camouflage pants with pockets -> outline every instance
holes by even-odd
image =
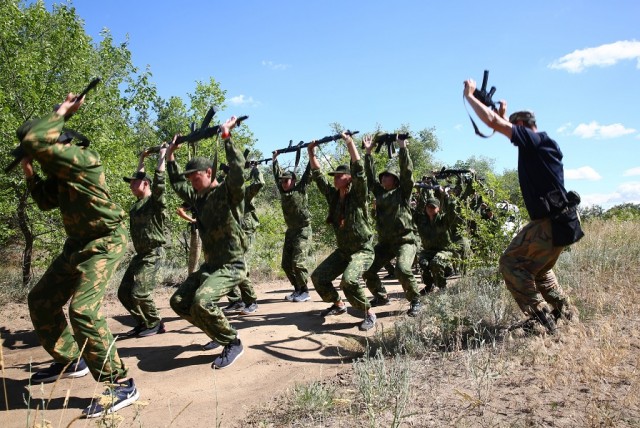
[[[369,302],[359,281],[364,271],[369,268],[373,260],[373,250],[370,248],[364,248],[354,253],[350,253],[337,249],[315,268],[311,276],[312,282],[316,290],[324,302],[336,303],[340,298],[339,293],[331,282],[342,273],[342,277],[340,285],[349,303],[357,310],[365,311],[370,308]]]
[[[552,245],[551,219],[546,218],[529,222],[513,239],[500,258],[499,263],[499,269],[504,278],[507,287],[523,312],[530,315],[537,310],[543,310],[545,300],[554,308],[559,308],[568,300],[562,290],[552,269],[564,248]]]
[[[136,325],[151,328],[155,326],[162,320],[153,299],[152,294],[155,287],[161,280],[161,271],[165,256],[165,252],[162,247],[158,247],[146,253],[134,255],[124,275],[118,290],[118,297],[120,301],[133,317]]]
[[[419,298],[419,292],[415,278],[412,270],[412,266],[416,253],[416,245],[412,242],[398,244],[384,244],[378,243],[374,248],[375,256],[373,262],[367,271],[365,271],[363,276],[366,282],[366,286],[376,299],[387,298],[387,292],[378,276],[378,272],[391,260],[395,257],[397,258],[394,274],[402,286],[407,300],[411,302]]]
[[[28,304],[32,322],[40,343],[56,362],[67,363],[78,358],[82,349],[82,355],[94,378],[99,381],[113,381],[126,377],[127,370],[119,356],[106,320],[101,311],[101,306],[108,283],[125,253],[128,239],[126,229],[119,227],[106,236],[87,242],[69,239],[65,242],[62,254],[56,257],[42,277],[29,293]],[[70,300],[68,308],[70,328],[62,308]]]
[[[446,287],[446,276],[453,274],[453,263],[454,253],[451,251],[441,250],[443,251],[424,250],[419,253],[418,262],[422,272],[422,280],[426,288],[434,287],[432,286],[435,285],[440,288]]]
[[[222,346],[226,345],[237,337],[237,331],[232,327],[222,311],[216,303],[246,279],[246,271],[243,263],[227,264],[219,268],[215,268],[204,262],[199,270],[188,276],[171,297],[170,304],[173,310],[181,317],[202,330],[210,338]]]
[[[293,286],[296,292],[308,292],[308,280],[309,274],[307,266],[310,254],[312,241],[312,231],[310,226],[296,229],[287,229],[282,252],[281,267],[285,273],[288,279]]]

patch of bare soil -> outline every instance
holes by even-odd
[[[173,289],[159,289],[155,298],[167,329],[166,333],[144,338],[117,340],[118,350],[136,383],[141,395],[138,405],[128,407],[117,412],[123,419],[119,426],[165,427],[170,426],[191,427],[240,426],[249,408],[272,399],[296,384],[336,376],[355,355],[348,350],[356,347],[355,338],[368,334],[357,330],[363,316],[352,312],[325,320],[318,313],[327,306],[312,289],[312,301],[300,303],[287,302],[283,298],[293,290],[286,280],[257,284],[259,311],[253,316],[230,316],[230,321],[239,332],[245,351],[236,363],[224,370],[214,370],[210,367],[214,357],[221,350],[203,351],[200,347],[209,340],[200,330],[177,316],[171,309],[168,302]],[[53,426],[95,426],[92,420],[76,419],[90,402],[91,397],[102,393],[103,387],[88,376],[77,379],[63,379],[54,384],[29,386],[29,374],[49,365],[52,358],[40,347],[33,331],[26,305],[13,304],[4,307],[0,316],[0,331],[3,341],[3,386],[0,417],[0,427],[23,427],[45,419]],[[116,298],[105,303],[103,311],[108,318],[111,330],[115,335],[124,333],[132,327],[132,320]],[[390,326],[397,315],[408,308],[408,303],[402,298],[400,285],[395,281],[386,281],[389,291],[400,297],[378,314],[378,323]]]

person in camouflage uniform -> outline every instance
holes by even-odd
[[[312,282],[323,301],[332,303],[331,307],[321,312],[321,316],[340,315],[347,312],[346,306],[331,281],[343,274],[340,285],[347,299],[354,308],[365,313],[364,320],[359,328],[366,331],[374,327],[376,318],[359,282],[363,272],[369,267],[373,259],[372,233],[368,222],[367,187],[363,164],[352,137],[343,132],[342,137],[346,143],[351,159],[351,167],[342,164],[328,174],[334,178],[334,187],[330,186],[320,169],[320,165],[315,154],[315,143],[311,143],[308,147],[312,176],[320,191],[325,197],[329,206],[329,213],[327,221],[333,228],[336,238],[338,248],[316,267],[311,276]]]
[[[309,290],[307,285],[308,279],[308,271],[307,266],[311,248],[312,236],[311,221],[308,203],[307,188],[310,181],[311,167],[309,162],[300,180],[296,180],[295,172],[283,171],[279,165],[277,158],[278,152],[274,151],[272,155],[272,168],[274,177],[281,200],[281,205],[284,219],[287,227],[282,253],[281,266],[291,284],[295,287],[293,292],[285,297],[286,301],[297,302],[302,302],[310,300]]]
[[[139,395],[132,378],[127,378],[127,369],[120,358],[107,322],[101,311],[102,302],[109,281],[125,253],[128,238],[124,222],[125,212],[111,198],[107,190],[104,171],[98,153],[89,147],[70,144],[59,140],[64,123],[77,111],[84,101],[84,97],[78,99],[74,94],[69,94],[53,113],[25,124],[16,132],[26,155],[21,164],[31,195],[41,211],[59,208],[67,237],[63,249],[28,295],[28,305],[34,329],[40,343],[55,361],[49,368],[38,371],[31,378],[31,383],[52,382],[61,377],[79,377],[90,372],[97,381],[105,381],[114,384],[112,388],[118,399],[112,402],[111,411],[115,411],[136,401]],[[83,411],[85,417],[96,417],[105,413],[105,407],[96,401]],[[47,178],[42,178],[34,172],[32,160],[38,161]],[[63,308],[68,301],[69,327]]]
[[[253,200],[264,186],[265,183],[263,175],[257,165],[252,165],[247,182],[245,185],[244,212],[242,223],[242,227],[245,233],[247,241],[247,254],[245,254],[245,261],[246,261],[255,241],[255,234],[260,223],[258,218]],[[239,312],[244,315],[254,313],[258,308],[257,303],[252,304],[243,302],[241,294],[240,287],[236,287],[228,295],[229,305],[223,309],[225,313],[230,313]],[[246,266],[247,272],[246,278],[241,287],[253,289],[249,278],[250,274],[248,263]]]
[[[224,147],[229,168],[229,172],[224,182],[219,183],[213,173],[212,163],[209,159],[198,157],[191,159],[182,174],[175,160],[174,153],[178,146],[173,141],[169,148],[167,168],[171,185],[178,196],[194,208],[202,240],[205,259],[204,263],[180,285],[170,300],[171,307],[177,314],[202,330],[217,344],[224,346],[223,352],[214,359],[212,367],[220,369],[227,367],[234,363],[243,352],[243,347],[237,332],[229,323],[223,312],[216,303],[234,288],[246,280],[245,254],[247,247],[247,240],[241,224],[244,213],[244,158],[241,152],[234,146],[230,137],[230,131],[236,124],[236,118],[232,117],[221,126]],[[251,295],[246,297],[249,303],[255,303],[256,299],[255,292],[251,289]]]
[[[389,304],[387,292],[378,276],[378,271],[393,258],[397,257],[395,269],[395,274],[403,288],[405,296],[410,303],[409,316],[417,316],[421,306],[420,296],[412,270],[412,266],[416,253],[416,240],[413,230],[413,221],[410,203],[413,189],[413,165],[406,146],[406,140],[397,140],[400,149],[399,156],[400,173],[390,168],[382,172],[376,180],[374,161],[371,152],[374,146],[372,136],[364,136],[363,143],[366,151],[365,160],[365,170],[369,189],[375,197],[376,209],[376,227],[378,234],[378,242],[374,247],[375,255],[374,260],[368,270],[363,275],[368,289],[373,295],[371,302],[372,306],[380,306]]]
[[[508,289],[521,309],[530,319],[544,326],[547,332],[553,334],[556,330],[556,322],[560,319],[571,320],[577,313],[560,286],[552,269],[565,247],[580,239],[583,235],[576,209],[577,201],[568,201],[564,181],[563,155],[557,143],[544,132],[538,132],[535,117],[532,111],[519,111],[506,118],[507,102],[501,99],[499,111],[492,111],[475,97],[476,82],[470,78],[464,82],[463,95],[480,119],[491,128],[507,137],[518,150],[518,177],[525,205],[531,221],[518,232],[500,258],[499,268]],[[553,206],[559,195],[564,199],[564,207]]]
[[[455,259],[459,259],[461,256],[453,238],[456,226],[460,221],[454,209],[449,209],[442,213],[440,207],[440,200],[435,198],[429,198],[423,206],[419,206],[414,215],[414,219],[421,241],[421,250],[418,256],[418,262],[422,272],[422,280],[425,286],[420,294],[425,294],[433,290],[435,284],[440,289],[446,288],[446,277],[453,273],[453,264]],[[444,196],[445,201],[448,202],[449,196]]]
[[[135,327],[124,335],[128,337],[147,337],[166,331],[151,294],[157,283],[161,281],[160,273],[165,257],[164,246],[166,242],[165,231],[165,224],[167,220],[165,194],[165,158],[167,147],[166,143],[161,148],[158,154],[158,160],[153,182],[145,172],[144,161],[149,152],[143,151],[140,156],[137,172],[131,177],[124,177],[124,181],[129,183],[132,194],[138,199],[131,207],[129,214],[130,220],[130,234],[136,253],[133,257],[124,275],[118,290],[118,298],[134,319]]]

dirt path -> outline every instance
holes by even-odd
[[[301,303],[284,302],[284,296],[292,291],[285,281],[258,284],[259,312],[250,316],[231,316],[231,323],[238,329],[245,348],[244,355],[229,369],[213,371],[210,366],[218,350],[202,352],[201,347],[208,339],[201,331],[175,315],[168,303],[172,290],[161,290],[156,300],[167,327],[167,332],[156,336],[118,341],[118,349],[140,389],[142,406],[131,406],[118,412],[123,419],[121,426],[132,426],[134,417],[136,426],[151,427],[184,426],[192,427],[239,426],[249,406],[268,401],[296,384],[333,376],[345,369],[343,364],[351,356],[345,351],[353,337],[364,335],[357,328],[361,315],[351,313],[323,321],[317,314],[327,306],[312,289],[312,301]],[[30,373],[51,363],[50,356],[38,345],[25,305],[11,305],[4,308],[0,317],[0,332],[3,339],[4,378],[9,411],[5,410],[5,392],[1,393],[0,427],[25,427],[28,419],[43,419],[42,411],[34,412],[36,407],[42,408],[43,400],[48,402],[44,417],[53,427],[66,426],[89,404],[90,398],[103,390],[89,375],[79,379],[64,379],[55,384],[31,387],[31,403],[27,405]],[[390,326],[398,312],[408,310],[408,303],[402,297],[400,285],[395,281],[384,281],[392,297],[401,297],[378,313],[379,323]],[[111,301],[104,305],[114,335],[131,329],[131,319],[117,301]],[[77,420],[72,426],[95,426],[93,421]],[[68,405],[63,405],[68,394]]]

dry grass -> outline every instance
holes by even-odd
[[[640,230],[638,223],[595,221],[585,225],[586,237],[561,256],[556,269],[561,284],[580,311],[580,322],[559,323],[559,334],[552,337],[544,335],[527,336],[504,329],[520,315],[503,285],[486,272],[469,276],[444,293],[429,297],[424,310],[417,319],[402,319],[397,322],[393,331],[380,332],[358,361],[338,379],[302,386],[256,411],[246,423],[252,426],[341,427],[383,426],[532,427],[543,426],[566,427],[640,427],[640,378],[638,370],[640,355],[640,296],[638,282],[640,278]],[[306,405],[297,407],[303,395]]]

